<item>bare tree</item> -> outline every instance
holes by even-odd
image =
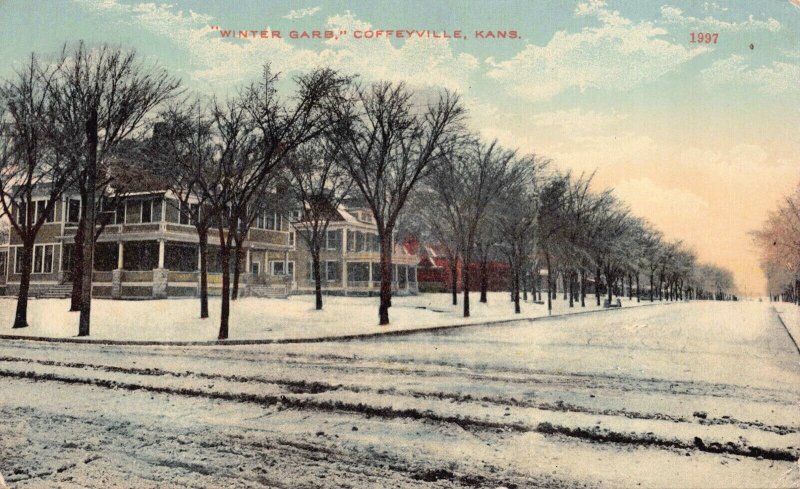
[[[290,180],[290,192],[296,205],[300,210],[299,220],[295,223],[300,235],[310,252],[312,259],[312,271],[315,288],[315,308],[320,311],[323,307],[320,260],[320,252],[323,246],[329,224],[336,214],[338,208],[350,194],[352,183],[349,173],[342,168],[338,161],[340,144],[336,139],[337,135],[336,131],[330,131],[311,141],[302,145],[288,155]]]
[[[136,53],[104,45],[92,50],[81,41],[71,51],[64,47],[59,64],[57,89],[53,90],[54,112],[58,117],[56,126],[64,130],[65,136],[53,138],[62,142],[57,151],[78,164],[77,177],[85,193],[82,224],[84,236],[94,236],[97,220],[97,200],[104,192],[98,192],[98,182],[104,178],[103,170],[108,168],[109,161],[125,140],[135,135],[153,109],[175,94],[180,83],[160,68],[146,66],[138,61]],[[81,306],[78,336],[88,336],[90,331],[93,258],[95,239],[83,239],[83,274],[81,284]]]
[[[419,105],[412,93],[403,83],[381,82],[366,86],[354,86],[352,103],[339,106],[339,119],[348,123],[343,138],[343,162],[371,211],[375,220],[381,247],[381,277],[379,319],[380,326],[389,324],[389,309],[391,301],[393,235],[397,221],[411,191],[435,162],[439,159],[459,133],[464,111],[459,96],[447,91],[442,92],[433,101]]]
[[[516,313],[521,313],[520,300],[520,286],[523,274],[535,253],[539,233],[538,224],[540,204],[540,181],[542,171],[550,162],[534,155],[530,155],[516,159],[506,181],[506,185],[497,203],[505,211],[494,215],[494,224],[497,228],[500,239],[498,246],[510,265],[510,291]]]
[[[781,296],[786,300],[800,304],[800,185],[793,193],[784,198],[778,208],[772,211],[760,229],[751,233],[761,253],[761,266],[767,276],[769,293],[771,298]]]
[[[539,199],[536,228],[536,241],[539,252],[544,256],[544,262],[547,268],[547,303],[548,313],[552,312],[552,300],[554,288],[554,267],[555,263],[554,256],[562,247],[564,229],[568,222],[563,216],[569,189],[569,176],[554,174],[544,185],[539,195]]]
[[[154,126],[152,138],[145,152],[145,156],[142,160],[151,166],[154,174],[161,176],[166,187],[177,200],[177,206],[182,220],[193,225],[198,236],[200,284],[200,318],[208,318],[208,236],[215,214],[203,189],[215,187],[218,174],[215,170],[215,147],[213,137],[212,121],[208,105],[199,99],[183,101],[168,108],[160,113],[159,120]]]
[[[487,145],[469,136],[453,145],[450,152],[444,153],[440,161],[429,174],[426,182],[433,190],[433,196],[439,203],[438,207],[441,211],[439,218],[448,221],[449,228],[453,230],[459,253],[463,260],[462,286],[463,294],[463,317],[470,317],[470,279],[469,266],[473,263],[474,250],[481,226],[485,224],[487,210],[492,202],[500,197],[510,178],[516,177],[511,167],[515,161],[515,152],[502,149],[495,140]]]
[[[72,181],[73,175],[71,161],[53,148],[47,137],[47,127],[52,124],[52,94],[60,64],[49,65],[41,62],[34,53],[24,68],[18,71],[14,77],[0,85],[0,202],[2,214],[8,216],[11,227],[21,240],[23,246],[16,252],[21,254],[22,265],[15,317],[13,328],[27,327],[27,308],[34,257],[34,242],[44,223],[53,221],[57,203]],[[33,200],[34,196],[42,196],[44,200]],[[55,258],[50,256],[50,267]]]
[[[219,339],[228,338],[230,307],[230,281],[229,266],[234,234],[223,230],[225,223],[235,224],[249,220],[243,213],[257,201],[260,194],[280,177],[287,155],[303,144],[316,138],[326,129],[331,107],[340,105],[342,89],[350,80],[329,69],[319,69],[295,78],[296,89],[291,103],[280,98],[277,89],[278,76],[272,73],[267,65],[260,81],[251,84],[238,95],[224,103],[215,102],[213,112],[218,154],[216,187],[203,189],[217,215],[222,267],[222,298]]]

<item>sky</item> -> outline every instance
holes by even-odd
[[[766,287],[749,231],[757,228],[780,199],[800,183],[800,0],[722,1],[483,1],[218,1],[54,0],[48,1],[0,0],[0,78],[9,77],[31,52],[53,54],[66,42],[110,43],[137,50],[143,57],[166,68],[193,91],[225,96],[258,76],[265,61],[287,78],[322,65],[359,75],[362,81],[401,80],[418,89],[445,87],[461,93],[475,131],[508,147],[550,158],[558,168],[578,174],[595,172],[595,189],[611,188],[639,215],[653,222],[670,239],[681,239],[695,250],[700,260],[732,269],[741,293],[761,295]],[[378,30],[426,30],[442,37],[363,38]],[[332,39],[291,39],[290,32],[333,31]],[[255,30],[257,38],[222,38],[224,30]],[[516,38],[486,38],[486,31],[516,31]],[[712,33],[716,42],[692,42],[692,33]]]

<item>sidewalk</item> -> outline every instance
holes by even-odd
[[[522,314],[515,314],[507,293],[491,293],[488,304],[478,303],[478,293],[471,297],[471,318],[462,318],[461,295],[458,306],[450,305],[451,297],[447,294],[425,294],[407,297],[395,297],[390,312],[391,325],[377,326],[378,298],[325,297],[323,311],[313,309],[314,296],[294,296],[289,299],[245,298],[232,303],[229,339],[224,344],[312,342],[361,338],[390,334],[405,334],[416,331],[425,331],[544,318],[548,317],[546,305],[521,303]],[[125,301],[93,300],[92,334],[89,338],[76,338],[78,314],[68,312],[68,300],[32,300],[29,306],[29,328],[12,329],[15,300],[0,298],[0,339],[34,339],[54,341],[97,342],[109,344],[167,344],[172,345],[217,344],[220,299],[210,299],[210,318],[199,320],[199,301],[195,299],[176,299],[152,301]],[[579,303],[572,308],[561,298],[553,302],[553,316],[615,310],[595,306],[594,297],[587,297],[587,307],[581,308]],[[645,306],[650,302],[624,299],[622,309]]]

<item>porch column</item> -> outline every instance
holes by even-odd
[[[250,248],[246,248],[245,265],[245,273],[250,273],[251,271],[251,257]]]
[[[122,241],[118,241],[118,254],[117,269],[123,269],[124,259],[124,246]]]
[[[408,274],[409,268],[409,267],[407,264],[405,267],[405,283],[406,289],[410,289],[408,277],[409,277],[409,272]]]
[[[162,269],[164,268],[165,248],[165,241],[166,240],[163,239],[159,240],[159,249],[158,268]]]
[[[287,276],[288,274],[288,250],[285,250],[284,253],[284,272]]]
[[[346,260],[342,259],[341,264],[342,262],[341,284],[343,289],[347,289],[347,285],[348,277],[347,264]]]
[[[369,264],[368,269],[368,287],[371,287],[373,279],[372,268],[373,263],[371,261],[367,264]]]

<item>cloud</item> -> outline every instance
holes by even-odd
[[[761,93],[774,95],[798,91],[798,80],[800,80],[800,66],[794,63],[788,63],[780,61],[774,61],[768,65],[764,65],[754,68],[740,55],[734,54],[729,57],[716,61],[708,68],[701,71],[700,76],[707,88],[713,88],[726,85],[750,86],[755,88]]]
[[[668,5],[663,5],[661,9],[662,18],[664,22],[672,24],[680,24],[695,28],[722,31],[747,31],[766,30],[772,32],[778,32],[782,27],[779,21],[771,17],[766,20],[755,20],[751,14],[746,21],[738,22],[731,22],[720,20],[710,16],[702,19],[691,16],[686,16],[680,8]]]
[[[531,101],[543,101],[570,89],[584,90],[590,88],[620,91],[626,91],[638,85],[655,80],[667,73],[675,70],[691,59],[711,49],[705,46],[689,47],[679,44],[674,44],[662,38],[668,32],[648,21],[634,22],[621,16],[618,12],[607,9],[603,1],[595,0],[577,5],[575,17],[594,17],[600,22],[600,27],[585,27],[579,32],[558,31],[545,46],[529,45],[511,59],[499,62],[490,57],[487,62],[491,67],[487,76],[499,82],[510,91]]]
[[[540,127],[551,127],[559,129],[568,134],[583,134],[596,131],[599,129],[607,129],[612,125],[627,118],[627,115],[615,113],[610,114],[606,114],[590,110],[586,111],[579,108],[536,113],[529,118],[533,125]]]
[[[302,9],[292,10],[287,14],[283,16],[284,19],[295,20],[314,15],[321,10],[321,7],[317,6],[315,7]]]

